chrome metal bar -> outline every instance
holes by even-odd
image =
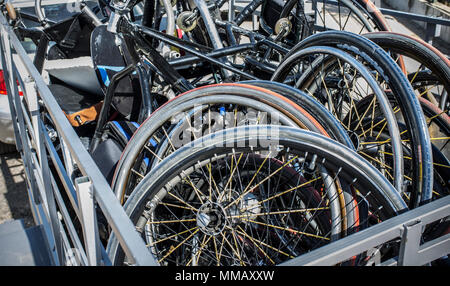
[[[205,24],[209,37],[214,48],[215,49],[223,49],[223,45],[216,26],[214,20],[213,20],[206,3],[204,0],[194,0],[196,6],[199,11],[202,18]],[[221,70],[222,73],[225,78],[229,78],[232,74],[227,70],[223,68]],[[220,58],[219,60],[224,63],[226,62],[226,58]]]
[[[250,74],[241,71],[241,70],[228,65],[220,61],[206,55],[194,49],[188,49],[181,44],[168,38],[166,38],[153,30],[145,27],[139,27],[140,31],[145,34],[155,38],[162,41],[166,42],[191,54],[211,63],[219,66],[223,69],[226,69],[232,72],[241,76],[246,79],[258,79]]]
[[[229,22],[233,22],[234,21],[235,11],[235,0],[229,0],[228,3],[228,20]]]
[[[93,189],[92,184],[88,177],[76,178],[75,182],[82,218],[83,233],[85,246],[85,250],[87,255],[88,261],[90,266],[99,266],[101,259],[101,255],[99,247],[100,242],[99,239],[98,229],[95,208],[95,202],[93,196]]]
[[[42,122],[40,122],[42,131],[45,136],[45,142],[46,146],[49,151],[49,154],[52,161],[59,176],[60,181],[63,185],[70,202],[79,220],[81,217],[79,211],[78,202],[76,192],[73,184],[70,178],[64,168],[64,166],[55,149],[51,140],[46,132],[45,127]]]
[[[59,191],[55,191],[55,198],[57,202],[65,224],[68,230],[69,235],[74,246],[77,250],[79,255],[80,255],[80,259],[81,265],[88,265],[88,261],[85,253],[84,248],[79,238],[71,219],[62,197]],[[56,183],[52,175],[52,183],[54,190],[58,190]]]

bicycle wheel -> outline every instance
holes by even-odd
[[[410,36],[389,32],[378,32],[364,35],[391,54],[396,62],[402,56],[406,73],[411,84],[416,91],[419,97],[424,96],[437,105],[443,110],[447,110],[450,108],[447,95],[450,91],[450,62],[447,57],[438,50],[429,44],[419,39]]]
[[[315,0],[306,2],[304,1],[291,0],[284,3],[281,1],[268,1],[263,5],[261,25],[266,32],[273,34],[278,20],[282,18],[289,19],[292,24],[292,36],[288,39],[295,43],[315,33],[330,30],[343,30],[359,34],[364,33],[378,31],[389,31],[390,29],[384,17],[373,3],[367,0],[359,0],[317,1]]]
[[[368,70],[358,61],[343,51],[328,47],[320,47],[307,48],[297,52],[286,58],[280,65],[273,75],[272,80],[289,83],[300,89],[305,91],[314,96],[329,109],[347,131],[355,136],[354,143],[357,149],[365,142],[371,142],[376,135],[373,131],[373,127],[380,125],[381,121],[386,122],[386,127],[392,139],[391,149],[394,156],[392,169],[393,173],[387,172],[391,180],[399,191],[403,188],[403,164],[400,134],[395,116],[388,99]],[[376,93],[370,106],[359,114],[357,107],[357,102]],[[384,169],[386,163],[382,161],[384,156],[380,156],[377,161],[378,168]],[[382,109],[381,113],[373,112],[378,108]]]
[[[338,120],[321,104],[311,96],[295,88],[278,82],[258,80],[253,80],[251,81],[245,81],[240,83],[258,86],[267,89],[282,95],[302,108],[318,121],[321,126],[326,130],[330,137],[350,148],[354,148],[353,142],[348,133]]]
[[[297,89],[281,83],[270,81],[246,81],[245,83],[265,88],[281,94],[291,100],[304,109],[316,119],[327,131],[330,137],[343,144],[351,149],[354,149],[354,139],[350,138],[349,134],[338,120],[320,103],[312,97],[305,93],[304,93]],[[348,192],[342,192],[346,202],[355,202],[351,204],[347,203],[346,206],[346,213],[350,214],[354,213],[355,203],[356,198]],[[357,225],[358,218],[351,215],[347,215],[348,225]]]
[[[433,198],[439,198],[450,194],[450,188],[448,184],[448,178],[450,178],[450,164],[448,158],[450,158],[450,151],[448,147],[450,139],[450,118],[446,113],[424,98],[420,98],[421,105],[425,116],[426,116],[429,130],[433,144],[433,163],[435,174],[434,185]]]
[[[434,177],[433,194],[432,199],[435,200],[450,195],[450,188],[448,178],[450,178],[450,162],[448,159],[450,155],[450,151],[447,146],[450,139],[450,118],[447,114],[432,103],[424,98],[420,98],[422,109],[427,119],[429,130],[433,144],[432,146],[433,156]],[[424,243],[450,232],[450,223],[449,216],[426,226],[423,235]]]
[[[296,128],[258,125],[223,130],[197,140],[173,153],[147,175],[128,199],[124,207],[126,212],[148,245],[150,252],[161,265],[275,265],[331,242],[331,220],[325,196],[328,184],[327,179],[320,175],[323,168],[335,174],[334,178],[357,191],[373,209],[371,216],[383,221],[408,208],[392,186],[377,170],[351,150],[323,136]],[[107,251],[115,265],[122,265],[126,260],[116,238],[113,234],[108,243]],[[195,178],[195,182],[187,183]]]
[[[163,159],[162,152],[168,147],[167,143],[163,144],[159,143],[158,151],[154,150],[156,146],[150,146],[149,141],[163,142],[162,138],[166,138],[169,133],[170,127],[180,127],[179,118],[173,120],[175,114],[191,110],[194,105],[203,104],[202,112],[210,109],[209,105],[219,106],[219,112],[229,111],[227,105],[233,110],[240,106],[252,107],[256,110],[264,111],[268,114],[285,114],[280,119],[282,124],[294,126],[319,132],[324,135],[330,136],[326,130],[309,114],[305,110],[278,94],[265,89],[243,84],[221,84],[200,88],[179,96],[163,106],[155,112],[143,123],[130,140],[124,151],[116,169],[112,185],[117,197],[124,203],[125,194],[129,193],[145,174],[138,171],[144,159],[160,157],[155,163]],[[345,143],[350,141],[343,132],[339,137]],[[206,124],[209,130],[209,120],[205,120]],[[182,129],[178,129],[178,134],[183,134]],[[227,126],[237,125],[236,121]],[[249,101],[245,106],[245,100]],[[154,166],[148,162],[148,166]],[[327,127],[329,131],[332,127]],[[178,148],[180,144],[174,147]]]
[[[442,110],[433,104],[429,101],[423,98],[419,98],[425,117],[426,115],[428,125],[430,129],[431,139],[435,143],[441,140],[433,140],[434,139],[439,139],[439,137],[442,137],[443,142],[440,142],[439,150],[445,153],[446,157],[449,157],[450,154],[447,146],[450,139],[446,137],[450,136],[450,117]]]
[[[410,140],[412,155],[412,181],[409,180],[414,191],[410,203],[411,208],[417,207],[420,204],[430,201],[432,196],[433,176],[431,143],[426,121],[422,112],[419,101],[410,83],[401,70],[391,57],[380,47],[365,37],[347,32],[341,31],[329,31],[311,36],[295,46],[286,56],[286,58],[296,52],[305,48],[319,45],[335,47],[339,48],[353,55],[367,67],[370,69],[384,90],[391,90],[394,96],[396,105],[394,106],[397,116],[401,116],[408,128],[405,134],[401,134],[404,140]]]
[[[450,176],[448,161],[443,153],[448,152],[445,148],[450,138],[448,133],[450,126],[450,121],[447,115],[430,102],[420,97],[421,105],[428,124],[429,133],[432,135],[431,140],[433,142],[432,147],[434,177],[432,199],[435,199],[444,196],[448,193],[448,184],[444,178]],[[374,131],[377,135],[376,139],[371,142],[364,142],[358,149],[358,153],[368,160],[376,160],[374,157],[376,153],[382,154],[389,163],[392,153],[387,146],[378,145],[377,142],[390,142],[390,137],[382,126],[374,126]],[[405,169],[405,179],[409,182],[413,180],[410,170],[412,170],[411,161],[411,147],[409,143],[409,139],[404,139],[402,142],[403,157]],[[373,95],[358,101],[355,109],[360,113],[364,112],[371,104]],[[402,191],[402,195],[406,203],[410,201],[412,193],[412,189],[409,184],[405,184]],[[399,127],[402,135],[407,133],[407,126],[403,123],[399,121]],[[388,96],[391,102],[395,101],[392,94],[388,92]],[[387,169],[391,168],[388,164],[384,165]],[[386,170],[381,170],[383,174]],[[375,111],[377,114],[379,111]]]
[[[237,125],[241,125],[242,117],[235,115],[237,110],[242,111],[243,107],[254,107],[258,112],[266,112],[272,116],[279,111],[264,107],[263,101],[271,101],[273,105],[282,110],[285,114],[297,116],[296,122],[290,121],[288,117],[282,114],[277,116],[279,123],[308,129],[328,135],[326,131],[306,113],[306,117],[300,113],[301,108],[278,95],[267,90],[251,86],[233,84],[235,85],[218,85],[197,90],[186,94],[174,100],[159,110],[159,116],[154,114],[143,124],[133,136],[126,148],[116,170],[113,185],[117,196],[123,202],[145,175],[171,153],[182,145],[174,144],[174,139],[179,139],[180,135],[186,136],[184,131],[193,127],[196,130],[204,130],[208,133],[213,121],[217,122],[227,112],[231,110]],[[350,225],[358,227],[359,209],[352,207],[356,202],[353,196],[344,194],[341,190],[345,189],[337,180],[329,185],[329,192],[332,216],[336,218],[332,224],[333,228],[332,234],[336,237]],[[189,117],[179,122],[180,116],[172,123],[169,119],[184,111],[189,111],[192,107],[199,104],[203,106],[190,114],[194,120],[191,124]],[[202,115],[207,123],[201,126],[195,124]],[[220,116],[211,115],[218,107],[220,111]],[[253,90],[252,96],[259,99],[256,101],[248,100]],[[192,134],[193,140],[203,134]],[[246,94],[246,98],[242,96],[233,96],[232,94]],[[161,116],[166,116],[167,114],[171,115],[165,119],[161,120]],[[245,122],[245,124],[259,124],[254,122]],[[159,143],[150,147],[152,141]],[[224,99],[224,88],[228,90]],[[342,132],[341,137],[345,137],[346,133]],[[306,122],[310,119],[314,124]],[[232,124],[225,128],[236,126]],[[343,141],[350,142],[350,138]],[[301,120],[307,123],[302,125]],[[188,137],[191,138],[191,134],[187,133]],[[323,171],[324,177],[327,172]],[[342,215],[346,217],[341,220]]]

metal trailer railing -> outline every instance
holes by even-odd
[[[441,30],[441,26],[450,26],[450,20],[442,18],[427,16],[411,13],[382,8],[380,8],[380,12],[385,15],[389,15],[398,18],[405,18],[409,20],[425,22],[426,23],[425,34],[424,40],[429,43],[432,44],[434,38],[439,36]]]
[[[441,26],[450,26],[450,20],[448,19],[441,18],[429,16],[406,12],[383,8],[379,8],[380,12],[385,15],[393,16],[395,18],[405,18],[409,20],[414,21],[422,22],[426,23],[424,39],[428,43],[432,44],[434,38],[439,36],[441,30]],[[334,0],[316,0],[312,2],[312,10],[307,14],[314,15],[314,19],[320,18],[317,16],[318,10],[316,6],[319,3],[323,3],[338,6],[338,1]],[[238,0],[234,1],[230,1],[229,10],[233,10],[240,11],[244,8],[242,7],[253,1],[251,0]],[[254,16],[260,16],[259,11]],[[316,26],[317,30],[322,27]],[[234,4],[242,4],[240,6]],[[311,0],[306,0],[307,3]],[[257,21],[254,18],[253,22]]]
[[[425,265],[442,257],[444,257],[450,253],[450,233],[445,234],[424,243],[422,235],[424,228],[434,222],[444,219],[448,219],[450,215],[450,195],[410,211],[364,230],[332,243],[282,264],[281,266],[331,266],[348,260],[355,256],[365,252],[373,255],[369,264],[380,266],[420,266]],[[399,255],[386,261],[380,262],[379,250],[381,246],[396,240],[400,243]]]
[[[90,155],[86,150],[14,33],[4,16],[0,12],[0,54],[15,133],[17,149],[22,157],[27,180],[29,198],[36,224],[43,226],[53,259],[54,265],[112,265],[99,239],[95,205],[95,201],[103,213],[125,252],[133,260],[135,265],[157,265],[103,176]],[[334,265],[360,253],[371,251],[375,254],[378,246],[396,239],[400,240],[400,256],[381,263],[374,254],[373,264],[378,265],[423,265],[450,253],[450,233],[421,244],[421,235],[424,227],[430,223],[450,216],[450,197],[446,197],[418,208],[289,261],[281,265]],[[45,107],[56,127],[63,153],[62,160],[57,152],[42,121],[40,105]],[[69,197],[69,203],[81,225],[83,237],[79,237],[62,195]],[[71,177],[75,163],[84,175],[72,181]],[[49,165],[50,159],[59,178],[54,178]],[[20,86],[23,96],[18,95]],[[62,183],[63,187],[57,184],[57,180]]]
[[[98,226],[95,213],[100,210],[107,219],[109,225],[118,238],[123,249],[136,265],[156,265],[155,261],[148,251],[146,246],[115,196],[106,180],[85,148],[29,57],[4,16],[0,12],[0,55],[15,134],[16,146],[21,155],[27,180],[28,192],[33,215],[37,226],[42,224],[54,265],[110,265],[111,261],[99,239]],[[59,156],[42,121],[41,106],[45,107],[55,126],[62,147],[63,159]],[[82,239],[78,234],[69,213],[69,209],[73,209],[82,229]],[[71,177],[75,163],[83,176],[72,181]],[[59,178],[54,177],[49,164],[50,160]],[[69,198],[70,207],[64,202],[63,195]],[[23,96],[18,95],[20,86]]]
[[[426,23],[425,33],[424,40],[431,44],[434,37],[438,36],[440,32],[440,26],[450,26],[450,20],[448,19],[441,18],[423,15],[395,10],[383,8],[379,8],[380,12],[384,15],[392,16],[395,18],[405,18],[412,21],[417,21]],[[338,6],[338,1],[334,0],[316,0],[317,4],[319,2]],[[316,15],[317,13],[317,9],[313,8]]]

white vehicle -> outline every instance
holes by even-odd
[[[15,150],[15,138],[10,109],[8,101],[8,97],[6,92],[6,88],[3,76],[3,71],[0,71],[0,154],[12,152]]]
[[[7,93],[6,86],[4,79],[3,69],[0,61],[0,154],[10,153],[16,151],[15,144],[15,138],[14,131]],[[30,57],[33,57],[35,50],[35,46],[30,42],[24,42],[23,45]],[[19,70],[23,67],[20,66],[16,66]],[[22,95],[19,85],[19,94]],[[16,55],[13,53],[13,60]]]

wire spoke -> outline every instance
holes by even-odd
[[[303,235],[307,236],[321,239],[326,240],[330,240],[330,238],[325,237],[309,233],[303,232],[293,229],[289,227],[282,227],[274,225],[261,222],[250,219],[243,218],[243,220],[260,225],[261,225],[277,229],[289,232],[295,234],[299,235]]]

